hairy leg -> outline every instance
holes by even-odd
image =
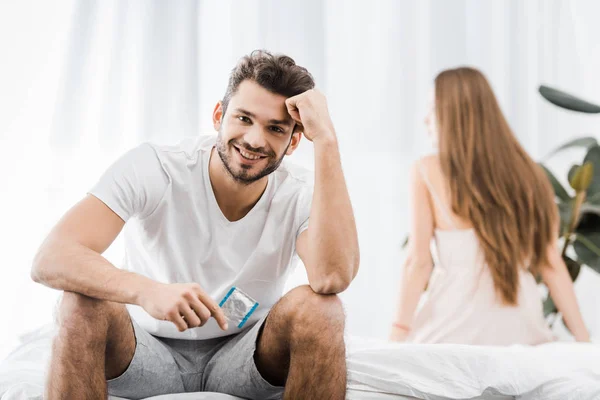
[[[345,399],[347,370],[345,357],[344,326],[345,318],[341,302],[336,295],[316,295],[309,286],[301,286],[289,292],[274,306],[266,320],[258,340],[255,361],[258,369],[262,376],[273,385],[285,385],[284,399]]]
[[[124,305],[95,299],[72,292],[65,292],[61,300],[58,317],[59,331],[53,342],[51,362],[47,378],[45,399],[104,399],[108,396],[106,380],[119,376],[126,370],[134,355],[136,343],[135,336],[129,315]]]

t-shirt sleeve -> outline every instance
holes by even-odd
[[[163,167],[153,147],[148,144],[142,144],[128,152],[112,164],[104,173],[96,184],[88,193],[96,197],[103,202],[125,222],[134,216],[147,217],[156,209],[166,192],[169,182],[169,177]]]
[[[303,187],[299,195],[298,201],[297,216],[297,222],[298,230],[297,228],[296,239],[303,232],[308,228],[312,201],[313,190],[312,186],[306,185],[308,186]]]

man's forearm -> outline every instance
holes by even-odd
[[[156,283],[152,280],[141,275],[119,269],[114,266],[100,254],[80,244],[71,242],[61,242],[56,240],[45,245],[36,256],[31,273],[33,280],[55,289],[75,292],[94,298],[127,304],[137,304],[139,294],[143,288]]]
[[[335,135],[321,137],[314,141],[315,165],[315,184],[310,218],[309,241],[311,259],[314,264],[314,269],[320,271],[319,276],[334,280],[334,286],[344,286],[341,290],[345,289],[357,273],[359,264],[359,253],[357,233],[352,207],[341,165],[339,150]]]

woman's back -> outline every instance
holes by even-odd
[[[420,199],[429,203],[433,219],[434,256],[437,260],[423,300],[415,316],[411,332],[406,341],[422,343],[458,343],[487,345],[538,344],[553,340],[553,336],[543,318],[541,297],[533,275],[523,268],[519,268],[519,285],[516,305],[506,305],[498,295],[491,272],[485,261],[482,249],[472,224],[451,212],[448,189],[437,156],[431,156],[418,161],[417,168],[427,190],[428,199]]]
[[[589,334],[581,318],[570,277],[557,247],[557,234],[560,222],[551,184],[541,169],[520,144],[505,118],[489,84],[482,73],[473,68],[462,67],[443,71],[435,78],[434,96],[425,122],[439,154],[419,160],[411,170],[409,243],[400,290],[400,297],[391,336],[392,340],[410,340],[416,342],[444,342],[482,344],[540,343],[552,340],[552,335],[543,318],[541,298],[532,273],[539,274],[547,285],[555,303],[579,341],[589,340]],[[437,264],[433,267],[430,247],[432,242],[436,243]],[[415,315],[421,294],[428,289],[420,308]]]

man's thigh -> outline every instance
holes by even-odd
[[[205,369],[203,377],[203,386],[206,391],[224,393],[249,399],[280,399],[283,395],[283,387],[270,384],[260,373],[257,368],[254,355],[258,338],[268,316],[260,320],[252,327],[233,337],[212,356]]]

